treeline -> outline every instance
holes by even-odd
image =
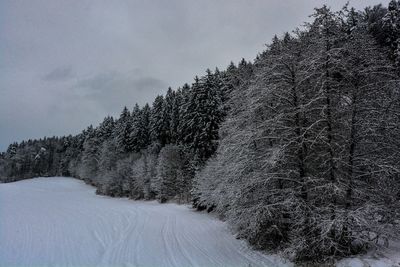
[[[157,199],[161,202],[173,199],[192,203],[195,207],[215,212],[228,221],[240,238],[244,238],[257,248],[280,251],[295,261],[322,260],[361,253],[374,246],[385,244],[400,233],[400,1],[392,0],[387,8],[380,5],[357,11],[346,6],[337,13],[326,7],[316,9],[311,22],[291,34],[287,33],[281,38],[275,37],[265,51],[258,55],[253,63],[243,60],[236,66],[232,63],[226,70],[210,72],[177,90],[169,89],[165,97],[159,95],[151,106],[135,106],[132,111],[125,108],[118,119],[107,117],[97,128],[89,127],[79,135],[59,138],[49,138],[12,144],[0,158],[0,175],[5,182],[31,177],[61,175],[78,177],[96,186],[98,193],[114,196],[126,196],[136,199]]]
[[[200,78],[196,77],[192,85],[186,84],[175,91],[169,88],[165,96],[157,96],[151,107],[147,104],[140,108],[136,103],[132,111],[125,107],[118,119],[107,117],[96,127],[90,126],[81,133],[75,136],[46,138],[39,140],[30,140],[11,144],[0,160],[0,176],[2,181],[7,182],[39,176],[71,176],[79,178],[97,187],[99,194],[137,199],[157,199],[162,202],[173,199],[180,201],[190,202],[192,185],[195,173],[217,149],[219,126],[229,109],[225,104],[232,90],[247,80],[253,65],[243,60],[236,66],[232,63],[226,70],[221,72],[217,69],[213,72],[209,70]]]

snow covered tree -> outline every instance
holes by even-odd
[[[127,107],[124,107],[119,119],[116,122],[116,131],[115,129],[116,134],[118,149],[121,153],[127,153],[133,151],[132,145],[131,142],[131,136],[130,136],[132,129],[132,120],[131,115]]]
[[[386,32],[386,40],[385,40],[391,51],[391,56],[393,60],[398,61],[400,41],[400,2],[396,0],[391,0],[389,3],[388,10],[386,14],[383,18],[383,28]]]
[[[219,124],[222,120],[221,101],[219,90],[221,89],[219,79],[208,69],[206,76],[200,79],[196,77],[194,84],[192,86],[189,102],[185,103],[185,113],[183,119],[183,127],[186,128],[187,133],[184,137],[184,143],[188,145],[196,155],[200,163],[213,154],[217,147],[218,133]]]
[[[182,163],[181,153],[179,147],[172,145],[166,145],[160,152],[158,161],[157,172],[157,188],[156,188],[158,200],[162,203],[173,198],[177,195],[178,188],[177,183],[178,178],[181,173]]]
[[[139,105],[137,104],[136,103],[131,114],[131,126],[130,130],[128,143],[129,145],[132,149],[132,151],[139,151],[141,148],[141,144],[142,140],[140,138],[142,137],[140,132],[143,130],[139,127],[141,127],[142,117],[141,111]]]
[[[184,102],[182,90],[183,89],[179,88],[178,89],[173,95],[172,103],[170,113],[170,135],[170,139],[171,143],[176,144],[177,144],[180,138],[179,134],[180,122],[180,114],[181,106],[182,106]]]
[[[363,20],[367,25],[368,31],[368,33],[372,35],[380,46],[386,46],[387,44],[386,40],[387,40],[386,36],[387,34],[385,30],[383,30],[384,26],[383,18],[386,14],[387,13],[387,9],[380,4],[372,7],[367,7],[362,14]]]
[[[99,140],[97,136],[96,130],[91,126],[87,128],[85,135],[85,139],[83,145],[82,157],[82,161],[79,168],[79,176],[88,182],[95,183],[94,179],[95,180],[98,169],[99,155],[100,155],[99,146]]]
[[[159,95],[155,99],[151,110],[150,119],[150,132],[151,140],[154,142],[158,142],[163,145],[166,144],[167,140],[167,131],[164,127],[163,116],[164,116],[163,109],[164,103],[164,97]]]
[[[185,142],[186,137],[190,135],[190,130],[187,126],[187,122],[185,121],[185,117],[187,113],[190,109],[191,108],[188,103],[189,103],[191,95],[191,88],[188,84],[184,84],[181,89],[180,92],[181,103],[178,110],[179,114],[179,115],[178,119],[179,123],[177,127],[177,142],[181,144]]]
[[[138,121],[138,125],[135,126],[139,129],[138,134],[138,138],[139,142],[138,143],[138,147],[139,149],[143,149],[147,147],[150,143],[150,118],[151,110],[148,104],[146,103],[142,109],[140,115],[140,120]]]
[[[115,123],[113,117],[109,116],[106,116],[103,121],[96,130],[96,134],[100,142],[103,142],[112,138],[113,134],[114,126],[115,128]]]

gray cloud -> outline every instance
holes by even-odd
[[[43,80],[48,81],[65,81],[70,79],[74,77],[72,70],[72,67],[68,66],[68,67],[63,66],[65,67],[59,67],[54,69],[47,74],[43,77]]]
[[[153,90],[157,90],[159,93],[159,90],[157,89],[161,88],[165,89],[167,86],[168,85],[164,82],[156,78],[150,77],[143,77],[133,81],[134,86],[138,92],[148,92]]]
[[[118,115],[124,105],[131,107],[137,102],[141,104],[152,101],[155,95],[166,92],[168,86],[175,88],[186,82],[190,83],[195,75],[200,75],[208,68],[225,68],[231,60],[237,62],[242,58],[253,59],[264,47],[274,35],[292,30],[306,20],[315,7],[326,3],[334,9],[340,9],[348,0],[218,0],[167,0],[115,0],[71,0],[65,1],[43,0],[28,1],[20,0],[0,0],[0,152],[11,142],[51,135],[75,134],[90,124],[97,124],[106,115]],[[359,9],[382,2],[386,5],[390,0],[353,0],[350,4]]]
[[[74,88],[77,95],[80,95],[88,100],[96,102],[100,106],[108,113],[112,113],[113,108],[117,106],[121,108],[123,105],[132,106],[136,103],[142,105],[153,100],[156,95],[167,88],[167,84],[161,80],[153,77],[136,77],[135,73],[128,75],[115,72],[110,72],[106,73],[103,73],[78,81]]]

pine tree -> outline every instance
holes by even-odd
[[[143,108],[142,107],[140,119],[138,127],[140,129],[138,133],[139,147],[141,149],[143,149],[147,147],[150,143],[150,118],[151,110],[147,102]]]
[[[116,122],[116,137],[117,141],[118,149],[121,153],[127,153],[132,151],[132,146],[131,142],[130,135],[132,128],[132,120],[131,115],[127,107],[124,107],[119,119]]]
[[[186,84],[182,87],[181,92],[181,99],[182,103],[179,107],[179,116],[178,118],[179,124],[177,128],[177,139],[179,144],[185,143],[186,137],[190,134],[189,130],[190,131],[187,127],[188,123],[189,122],[184,119],[189,119],[188,115],[187,114],[191,108],[189,103],[191,95],[191,90],[190,85]]]
[[[154,101],[153,104],[151,111],[150,118],[150,132],[151,140],[154,142],[158,142],[163,145],[165,145],[167,141],[166,138],[167,133],[165,131],[163,119],[164,114],[163,111],[164,100],[163,96],[157,96]]]
[[[205,160],[213,154],[217,147],[218,131],[219,124],[222,120],[221,104],[221,100],[219,92],[220,88],[220,84],[217,78],[212,74],[210,70],[207,70],[207,75],[201,79],[196,78],[191,90],[190,98],[185,105],[184,126],[182,127],[186,128],[187,133],[184,137],[184,143],[188,144],[188,145],[197,156],[200,163]]]
[[[177,144],[180,138],[179,127],[180,129],[180,110],[184,100],[183,101],[183,96],[182,89],[178,87],[178,91],[174,92],[174,98],[173,96],[170,118],[170,139],[171,143],[176,144]]]
[[[128,142],[130,150],[131,151],[140,151],[141,147],[140,133],[141,129],[141,124],[140,126],[142,116],[140,108],[138,104],[135,104],[135,105],[131,114],[131,130],[129,136]]]
[[[95,178],[98,169],[99,155],[99,140],[97,136],[97,131],[91,126],[87,128],[85,135],[85,139],[83,143],[82,160],[81,165],[79,169],[79,176],[89,182],[94,183],[93,179]]]
[[[175,197],[178,193],[178,187],[177,181],[179,176],[181,172],[181,167],[182,161],[180,151],[178,147],[173,145],[167,145],[160,151],[159,160],[157,168],[157,182],[156,186],[158,200],[162,203]]]
[[[173,132],[171,131],[173,126],[172,125],[173,113],[175,98],[175,92],[169,87],[163,102],[162,113],[162,120],[163,124],[162,125],[164,136],[165,139],[164,144],[170,144],[172,140]]]
[[[388,10],[386,14],[383,18],[383,28],[386,32],[387,36],[386,37],[386,42],[389,48],[390,46],[392,59],[394,59],[395,61],[396,52],[398,48],[399,39],[400,37],[400,3],[396,0],[391,0],[389,3]]]
[[[99,126],[96,131],[97,136],[100,142],[103,142],[107,140],[111,139],[115,125],[113,117],[109,116],[106,116],[103,121]]]

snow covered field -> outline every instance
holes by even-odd
[[[159,204],[155,202],[134,201],[125,199],[115,199],[95,195],[95,189],[78,180],[70,178],[37,178],[8,184],[0,184],[0,266],[143,266],[254,266],[281,266],[285,265],[276,257],[269,256],[253,251],[243,242],[234,238],[229,232],[225,224],[209,215],[191,210],[186,206],[173,204]]]

